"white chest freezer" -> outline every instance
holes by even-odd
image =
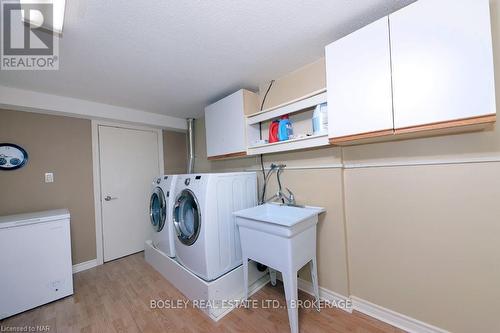
[[[33,308],[73,294],[70,228],[70,213],[64,209],[41,212],[0,217],[0,319],[2,319]]]

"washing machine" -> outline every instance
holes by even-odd
[[[242,263],[240,239],[233,212],[243,209],[257,206],[257,177],[255,172],[240,173],[201,174],[183,175],[177,177],[176,196],[173,209],[173,224],[175,232],[174,238],[176,258],[179,263],[199,277],[207,281],[212,281],[230,271]]]
[[[164,175],[164,176],[153,179],[152,192],[150,200],[150,221],[153,229],[152,242],[153,246],[170,257],[175,257],[174,232],[174,228],[172,223],[175,186],[177,183],[177,175]]]

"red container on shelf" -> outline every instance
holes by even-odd
[[[279,126],[279,122],[280,121],[276,120],[272,122],[269,127],[269,143],[278,142],[279,140],[278,136]]]

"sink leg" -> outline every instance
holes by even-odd
[[[283,272],[283,279],[286,299],[287,305],[288,314],[291,333],[299,333],[298,324],[298,310],[297,303],[298,297],[297,272]]]
[[[310,262],[310,268],[311,276],[313,287],[316,303],[316,308],[319,313],[320,310],[320,304],[319,287],[318,283],[317,266],[316,257],[314,257]]]
[[[243,256],[243,266],[244,284],[244,300],[245,304],[248,300],[249,290],[248,281],[248,258]],[[246,304],[245,305],[246,307]]]
[[[272,286],[276,286],[276,270],[275,270],[271,268],[269,268],[270,279],[271,283]]]

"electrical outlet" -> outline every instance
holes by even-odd
[[[54,177],[53,173],[45,173],[45,183],[50,183],[54,182]]]

